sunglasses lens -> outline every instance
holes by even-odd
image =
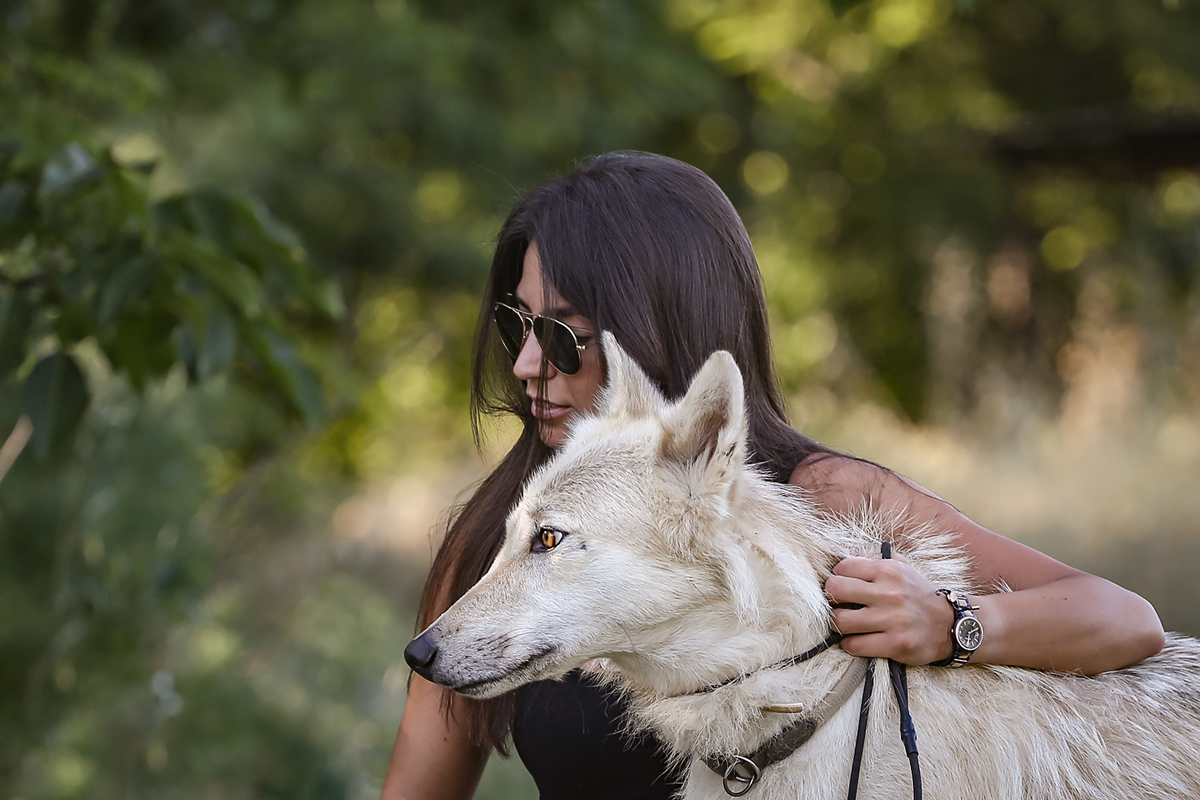
[[[574,332],[562,322],[544,317],[537,317],[533,324],[535,334],[547,358],[557,370],[566,375],[575,375],[581,367],[581,360]]]
[[[582,366],[575,333],[565,324],[557,320],[539,316],[533,318],[533,332],[546,358],[559,371],[567,375],[575,375]],[[526,338],[526,318],[514,308],[498,302],[493,309],[493,316],[502,345],[514,360],[518,358]]]
[[[524,342],[525,334],[524,321],[514,308],[502,304],[498,304],[494,306],[493,314],[502,345],[513,359],[517,358]]]

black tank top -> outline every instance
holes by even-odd
[[[562,681],[542,681],[518,689],[512,739],[519,756],[536,783],[542,800],[669,800],[677,795],[682,785],[682,775],[669,772],[664,747],[649,733],[633,737],[621,733],[625,704],[616,696],[596,686],[592,680],[574,670]]]

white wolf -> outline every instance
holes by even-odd
[[[681,401],[668,403],[609,334],[604,335],[609,380],[598,412],[579,421],[558,455],[531,479],[510,517],[502,550],[483,579],[408,646],[405,656],[421,675],[468,696],[487,698],[592,662],[629,695],[634,727],[653,728],[677,758],[689,761],[686,798],[724,798],[722,778],[705,764],[752,753],[800,720],[819,726],[804,746],[761,772],[752,799],[846,797],[859,714],[858,692],[843,702],[867,662],[834,648],[800,664],[780,664],[827,638],[832,614],[822,584],[840,558],[877,549],[884,528],[867,520],[835,520],[817,513],[795,489],[768,480],[746,462],[746,424],[741,375],[727,352],[711,356]],[[959,669],[909,668],[911,707],[918,733],[925,796],[937,800],[956,798],[1200,798],[1200,642],[1172,635],[1162,653],[1137,666],[1092,677],[979,665]],[[879,678],[872,693],[859,792],[863,798],[905,798],[913,794],[890,683]],[[905,556],[937,585],[964,589],[964,560],[943,537],[933,532],[913,538]]]

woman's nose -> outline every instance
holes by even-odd
[[[513,366],[514,375],[521,380],[530,380],[539,378],[541,373],[541,366],[543,355],[540,343],[531,330],[524,341]],[[546,367],[548,376],[555,369],[549,362]]]

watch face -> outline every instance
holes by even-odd
[[[967,651],[974,651],[980,646],[983,636],[983,628],[977,619],[973,617],[962,617],[954,627],[954,636],[959,647]]]

